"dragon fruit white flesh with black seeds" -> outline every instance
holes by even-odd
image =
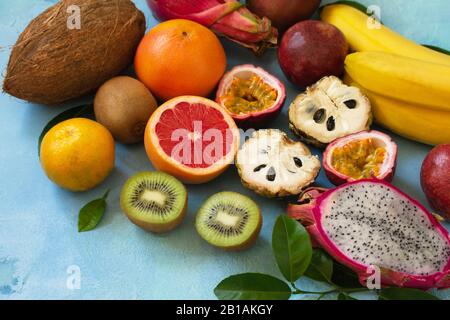
[[[378,180],[362,180],[348,183],[334,189],[327,190],[316,188],[307,189],[300,197],[298,204],[289,205],[288,212],[289,216],[298,220],[305,225],[315,244],[323,248],[339,262],[350,268],[358,274],[362,284],[366,285],[367,278],[373,274],[372,266],[381,269],[381,284],[424,289],[450,287],[450,238],[446,229],[419,203],[388,183]]]

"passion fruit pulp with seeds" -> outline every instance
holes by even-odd
[[[222,97],[223,105],[232,113],[238,115],[261,111],[265,109],[276,101],[277,97],[277,92],[267,84],[257,75],[252,75],[247,79],[236,77],[234,78],[229,87]]]
[[[250,127],[254,127],[258,128],[266,125],[278,115],[282,108],[286,95],[284,86],[278,79],[261,68],[249,64],[235,67],[230,71],[226,73],[220,83],[216,97],[216,102],[226,109],[233,118],[238,126],[246,128]]]
[[[323,165],[327,176],[333,184],[338,185],[347,182],[370,178],[374,178],[382,180],[391,181],[394,174],[397,155],[397,147],[394,141],[390,137],[383,133],[376,131],[364,131],[335,140],[330,144],[324,152]]]
[[[373,176],[378,176],[380,172],[380,165],[383,163],[386,156],[386,150],[382,147],[378,147],[371,138],[350,142],[342,147],[335,148],[332,154],[332,165],[337,171],[354,179],[370,178]]]

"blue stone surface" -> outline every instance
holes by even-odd
[[[42,129],[49,120],[63,110],[90,100],[92,96],[71,102],[60,108],[29,104],[0,92],[0,299],[214,299],[213,288],[224,278],[235,273],[260,272],[281,276],[271,251],[271,231],[276,217],[285,211],[286,203],[279,200],[270,200],[259,197],[241,185],[234,166],[208,185],[189,186],[189,212],[183,225],[169,234],[155,235],[144,232],[127,221],[119,207],[119,192],[125,180],[136,171],[153,170],[142,145],[132,146],[117,145],[116,169],[104,183],[94,190],[84,193],[73,193],[62,190],[48,180],[41,169],[37,152],[37,139]],[[194,228],[194,216],[201,203],[210,195],[221,190],[232,190],[248,195],[260,204],[264,217],[263,229],[255,246],[246,252],[233,253],[217,250],[200,239]],[[361,0],[366,5],[375,4],[380,6],[382,20],[387,26],[420,43],[430,44],[450,49],[449,20],[450,4],[449,0]],[[16,0],[12,1],[0,1],[0,68],[3,79],[10,51],[20,33],[33,17],[57,1],[47,0]],[[430,147],[392,135],[399,146],[399,160],[394,184],[425,204],[426,202],[419,183],[420,166]],[[287,105],[300,92],[287,82],[279,68],[275,52],[269,52],[261,58],[254,57],[248,50],[223,40],[229,59],[229,67],[244,63],[252,63],[263,67],[286,82],[288,94]],[[87,201],[101,196],[107,188],[111,188],[106,215],[96,230],[85,233],[77,233],[77,212]],[[148,29],[156,24],[144,0],[137,0],[136,5],[146,14]],[[272,125],[287,131],[287,106],[282,114]],[[306,289],[321,289],[316,283],[302,281],[298,284]],[[318,181],[320,185],[331,186],[322,171]],[[450,298],[449,290],[436,293],[442,298]],[[363,298],[374,298],[370,294]]]

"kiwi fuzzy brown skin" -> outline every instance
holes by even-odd
[[[19,37],[11,52],[3,87],[4,91],[15,97],[32,102],[51,105],[60,103],[83,95],[92,92],[107,80],[120,73],[132,63],[136,49],[145,32],[146,25],[143,13],[136,8],[131,0],[61,0],[32,20]],[[81,28],[70,30],[67,25],[69,15],[67,11],[70,5],[77,5],[80,9],[81,21]]]
[[[131,144],[143,141],[145,128],[151,115],[156,109],[158,105],[155,99],[149,90],[139,81],[133,78],[125,76],[120,76],[109,80],[100,87],[94,99],[94,109],[96,120],[107,128],[108,128],[116,140],[124,144]]]

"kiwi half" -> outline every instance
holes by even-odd
[[[183,184],[175,178],[163,172],[141,172],[128,179],[121,192],[120,201],[122,209],[131,222],[148,231],[159,233],[170,231],[179,225],[183,220],[186,212],[187,204],[187,193]]]
[[[225,191],[216,194],[208,198],[203,204],[199,210],[196,217],[196,227],[197,231],[202,238],[214,246],[225,249],[234,250],[246,249],[256,241],[262,226],[262,216],[259,208],[255,202],[249,198],[236,192],[229,192]]]

